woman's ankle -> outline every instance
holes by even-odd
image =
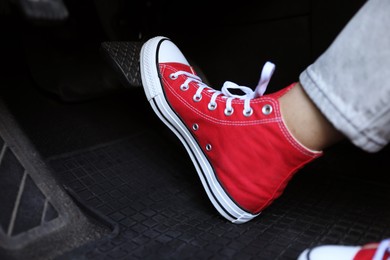
[[[303,145],[309,149],[320,151],[330,146],[343,139],[343,135],[337,130],[334,127],[320,111],[311,100],[309,96],[305,93],[299,81],[294,87],[279,99],[282,116],[287,127],[295,138]]]

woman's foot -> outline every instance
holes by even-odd
[[[289,181],[297,170],[321,155],[322,151],[315,151],[304,146],[289,131],[282,117],[279,99],[291,91],[295,83],[273,94],[262,96],[273,72],[273,63],[268,63],[264,66],[258,87],[254,91],[250,88],[239,86],[231,82],[226,82],[220,91],[205,85],[198,76],[175,44],[165,37],[156,37],[147,41],[142,47],[140,59],[142,81],[146,96],[156,114],[176,135],[184,145],[193,163],[208,196],[214,206],[222,216],[234,223],[243,223],[252,219],[281,195]],[[232,94],[237,90],[242,90],[243,95]]]

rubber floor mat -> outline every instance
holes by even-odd
[[[184,149],[177,143],[171,141],[168,134],[147,129],[128,138],[101,145],[50,159],[50,164],[63,182],[81,204],[93,211],[113,226],[113,232],[110,237],[93,244],[79,248],[62,257],[62,259],[268,259],[296,259],[300,252],[310,246],[326,243],[360,244],[373,241],[377,241],[390,235],[390,209],[387,205],[390,200],[389,185],[337,173],[330,173],[329,169],[335,168],[332,161],[325,156],[302,169],[292,180],[282,196],[253,220],[241,225],[233,224],[220,217],[208,200],[194,168]]]
[[[42,157],[27,137],[15,119],[1,99],[0,100],[0,233],[0,260],[19,260],[26,259],[33,260],[52,259],[76,247],[98,239],[107,234],[110,230],[94,221],[84,214],[75,204],[66,192],[61,188],[61,184],[54,179],[51,171],[43,161]]]

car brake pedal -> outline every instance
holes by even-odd
[[[139,57],[143,42],[135,42],[137,41],[125,42],[119,41],[117,42],[103,42],[101,45],[101,51],[103,56],[118,74],[124,86],[129,88],[142,86],[139,64]]]

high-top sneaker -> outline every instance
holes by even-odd
[[[272,94],[262,96],[274,70],[274,65],[268,61],[264,66],[259,84],[255,90],[227,81],[220,91],[212,88],[203,83],[177,46],[167,38],[158,36],[148,40],[141,49],[140,63],[142,82],[147,98],[156,114],[176,135],[184,145],[195,167],[210,200],[221,215],[233,223],[244,223],[257,216],[264,209],[280,196],[295,172],[306,164],[323,153],[308,149],[298,142],[290,133],[282,119],[278,98],[292,88],[294,84]],[[232,91],[242,90],[243,95],[233,94]]]
[[[358,260],[390,260],[390,239],[385,239],[378,243],[370,243],[363,246],[332,245],[325,245],[319,246],[303,251],[298,258],[298,260]]]

